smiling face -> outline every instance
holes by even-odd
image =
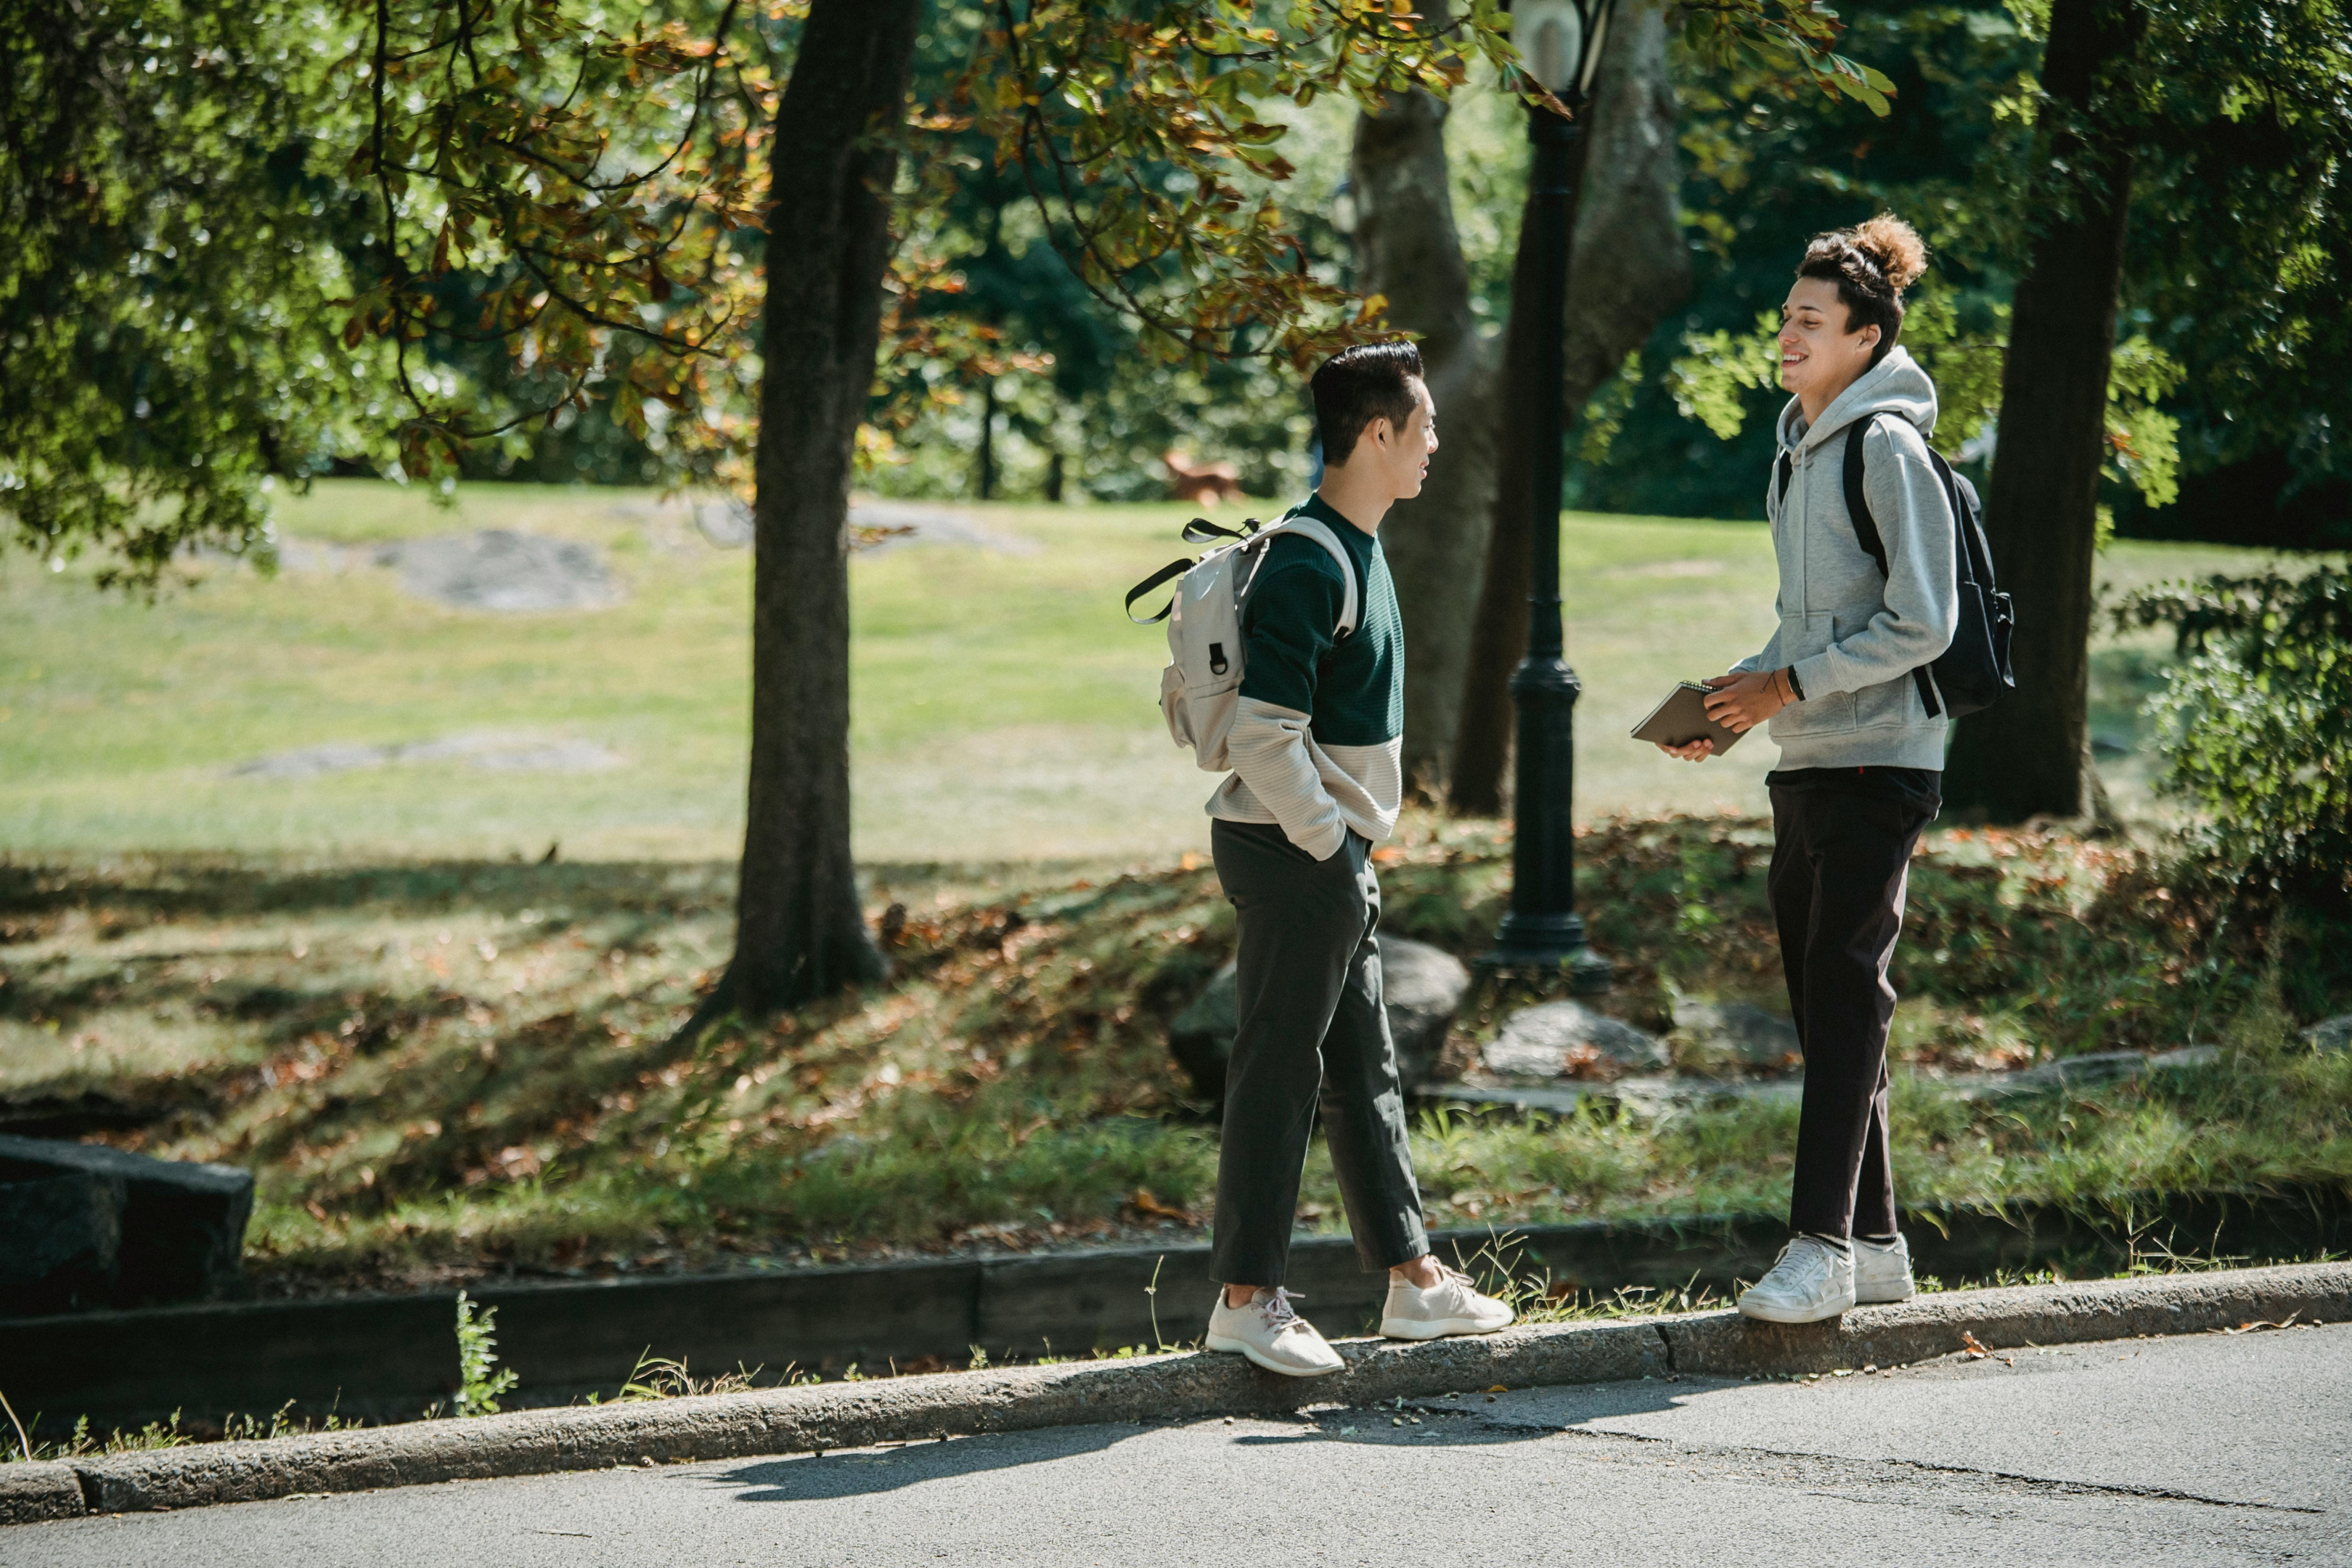
[[[1782,324],[1778,335],[1780,384],[1799,397],[1811,419],[1870,366],[1871,357],[1882,335],[1875,325],[1849,331],[1849,313],[1832,279],[1801,277],[1793,285],[1782,308]]]
[[[1416,376],[1408,382],[1414,397],[1414,407],[1400,429],[1385,416],[1378,416],[1367,426],[1349,462],[1372,461],[1385,482],[1383,487],[1392,500],[1410,500],[1421,493],[1431,458],[1438,447],[1433,401],[1423,381]]]

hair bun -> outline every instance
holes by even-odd
[[[1928,262],[1926,246],[1911,225],[1891,215],[1881,214],[1857,225],[1852,232],[1853,247],[1868,257],[1878,267],[1894,290],[1899,293],[1923,274]]]

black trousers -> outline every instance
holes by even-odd
[[[1342,849],[1320,863],[1290,842],[1279,826],[1214,821],[1211,828],[1214,865],[1237,916],[1238,1027],[1227,1075],[1213,1242],[1212,1274],[1219,1282],[1265,1287],[1284,1284],[1304,1163],[1319,1103],[1328,1147],[1360,1261],[1367,1271],[1388,1269],[1430,1251],[1411,1161],[1402,1090],[1385,1011],[1376,931],[1381,906],[1368,840],[1350,831]]]
[[[1776,840],[1768,885],[1805,1071],[1790,1212],[1793,1230],[1841,1237],[1887,1235],[1895,1230],[1895,1209],[1888,1149],[1888,1075],[1885,1048],[1896,997],[1886,973],[1904,916],[1909,857],[1937,808],[1938,774],[1914,770],[1854,768],[1770,776]]]

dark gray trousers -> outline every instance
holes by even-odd
[[[1279,1286],[1285,1282],[1299,1186],[1318,1104],[1338,1182],[1364,1269],[1382,1271],[1430,1251],[1412,1166],[1402,1091],[1385,1012],[1377,931],[1381,900],[1367,840],[1350,830],[1343,848],[1321,863],[1290,842],[1279,826],[1216,821],[1211,829],[1214,865],[1237,916],[1238,1028],[1227,1075],[1213,1243],[1213,1278],[1233,1285]]]
[[[1936,810],[1935,803],[1852,790],[1776,787],[1770,791],[1776,833],[1768,886],[1805,1069],[1790,1224],[1795,1231],[1841,1237],[1892,1235],[1897,1226],[1888,1143],[1889,1077],[1885,1052],[1896,996],[1886,973],[1902,924],[1911,853]]]

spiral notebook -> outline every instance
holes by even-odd
[[[1678,684],[1642,723],[1633,728],[1631,735],[1636,740],[1676,747],[1702,739],[1713,740],[1717,755],[1726,752],[1743,737],[1744,731],[1735,731],[1709,717],[1703,703],[1710,689],[1697,682],[1685,681]]]

